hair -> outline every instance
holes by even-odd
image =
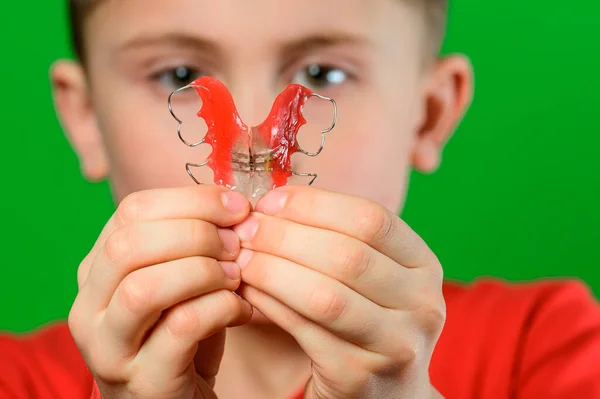
[[[431,32],[429,39],[429,43],[433,49],[433,53],[437,56],[445,33],[448,8],[448,0],[403,0],[420,9]],[[84,28],[86,19],[93,11],[95,7],[104,0],[68,0],[70,28],[72,45],[76,56],[83,62],[85,61],[85,41]]]
[[[86,20],[93,10],[100,2],[102,0],[68,0],[69,20],[70,26],[71,42],[76,56],[83,62],[85,58],[84,25]]]
[[[437,56],[440,51],[441,46],[446,33],[446,29],[448,13],[448,4],[449,0],[407,0],[420,9],[430,32],[428,39],[433,56]]]

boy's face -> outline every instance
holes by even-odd
[[[232,93],[241,116],[248,125],[257,125],[266,117],[277,94],[291,82],[303,84],[318,93],[336,99],[339,109],[338,125],[327,137],[325,151],[317,158],[294,155],[293,170],[319,174],[316,186],[370,198],[395,211],[402,202],[410,164],[425,170],[435,169],[441,146],[450,134],[469,100],[470,84],[468,63],[461,59],[443,63],[429,63],[428,27],[420,11],[398,0],[261,0],[257,1],[235,0],[132,0],[124,1],[104,0],[86,21],[87,79],[75,66],[57,65],[53,74],[59,111],[88,175],[97,179],[108,172],[117,201],[132,192],[145,189],[193,184],[184,168],[186,162],[202,162],[208,151],[188,148],[177,139],[176,124],[167,110],[167,95],[201,74],[207,74],[223,80]],[[318,130],[329,126],[332,116],[331,103],[313,99],[305,112],[310,123],[301,132],[300,141],[307,150],[317,149],[320,139]],[[204,168],[194,173],[201,181],[211,182],[211,170]],[[205,132],[188,133],[190,141],[200,138]]]

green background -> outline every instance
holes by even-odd
[[[600,39],[599,3],[588,0],[571,7],[562,2],[542,0],[489,2],[478,0],[458,0],[452,6],[445,52],[464,52],[473,60],[476,76],[476,94],[473,107],[447,149],[441,170],[432,176],[413,176],[404,218],[429,242],[444,264],[447,277],[469,281],[485,274],[514,280],[525,280],[549,276],[575,276],[584,280],[600,295],[600,253],[598,245],[600,219],[599,148]],[[77,160],[62,134],[52,107],[47,71],[53,59],[70,55],[63,1],[27,2],[4,1],[0,3],[0,50],[2,154],[0,158],[2,221],[0,252],[0,330],[27,331],[57,318],[65,318],[76,293],[76,270],[113,208],[107,184],[87,184],[79,174]]]

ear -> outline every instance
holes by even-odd
[[[79,159],[83,175],[90,181],[97,181],[106,178],[108,174],[108,160],[101,132],[98,126],[92,105],[86,76],[82,66],[79,63],[65,60],[56,62],[51,68],[50,74],[55,106],[59,118],[64,131]]]
[[[473,76],[471,62],[463,55],[452,55],[437,61],[430,73],[426,84],[424,96],[424,114],[412,156],[413,167],[422,172],[430,173],[437,169],[441,160],[441,153],[446,142],[451,136],[463,117],[471,102],[473,93]]]

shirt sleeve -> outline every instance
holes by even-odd
[[[0,398],[21,399],[50,399],[59,398],[82,399],[101,399],[99,394],[95,396],[93,389],[93,380],[71,337],[66,325],[57,325],[45,328],[33,334],[25,335],[18,335],[0,334]]]
[[[89,399],[103,399],[100,391],[96,383],[94,381],[92,389],[91,398]]]
[[[536,306],[532,311],[525,330],[526,335],[522,341],[521,360],[516,376],[517,398],[573,399],[600,398],[600,307],[586,286],[577,282],[558,285],[547,291],[539,299]]]

